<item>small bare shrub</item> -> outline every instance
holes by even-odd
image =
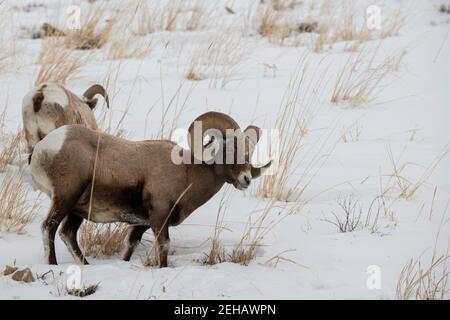
[[[386,205],[386,201],[384,195],[382,195],[375,197],[370,204],[367,210],[364,210],[358,201],[351,195],[338,199],[337,203],[340,209],[339,213],[332,212],[333,218],[323,220],[335,226],[340,233],[352,232],[358,230],[366,229],[372,233],[378,233],[381,227],[380,222],[380,217],[388,217],[390,212],[388,207]],[[391,223],[387,223],[384,227],[386,228],[391,227]]]
[[[355,230],[360,227],[361,220],[362,214],[362,207],[357,208],[358,202],[353,200],[352,196],[349,196],[341,200],[338,200],[338,204],[341,209],[341,214],[337,214],[333,212],[334,220],[330,220],[326,219],[325,221],[330,223],[336,226],[341,233],[349,232],[353,232]]]

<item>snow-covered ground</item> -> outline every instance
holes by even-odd
[[[154,137],[160,127],[161,115],[175,96],[168,118],[186,101],[178,121],[179,128],[187,128],[193,119],[205,111],[214,110],[229,113],[243,128],[252,123],[266,129],[272,129],[290,80],[298,72],[304,72],[306,83],[301,86],[300,95],[312,92],[308,84],[324,83],[314,90],[314,115],[296,160],[299,164],[288,183],[312,179],[298,201],[300,209],[280,220],[279,210],[273,210],[268,219],[279,222],[265,236],[254,260],[246,266],[229,262],[208,266],[201,263],[210,247],[220,201],[225,188],[180,225],[171,229],[171,249],[168,268],[143,267],[141,258],[153,243],[153,235],[149,231],[130,262],[120,261],[120,255],[90,259],[91,265],[81,268],[85,285],[100,283],[98,291],[87,299],[394,299],[400,272],[410,258],[420,258],[424,264],[429,263],[432,253],[447,254],[450,239],[449,214],[446,209],[450,196],[450,155],[441,156],[450,148],[450,14],[438,12],[441,4],[450,5],[448,1],[353,0],[355,21],[363,21],[368,5],[377,5],[381,13],[381,31],[399,8],[406,19],[397,35],[369,41],[357,50],[378,48],[377,58],[406,52],[398,68],[380,82],[372,100],[355,106],[348,103],[331,103],[330,97],[338,75],[351,53],[344,49],[348,42],[338,41],[316,53],[308,43],[300,46],[281,46],[262,37],[251,26],[243,27],[249,7],[260,1],[239,0],[235,1],[216,1],[205,30],[155,32],[141,39],[151,41],[150,52],[138,59],[109,60],[104,53],[106,48],[97,49],[78,75],[65,84],[79,94],[92,83],[114,79],[114,85],[109,87],[112,108],[107,114],[115,125],[127,111],[123,126],[129,139],[137,140]],[[30,39],[30,30],[55,17],[56,12],[65,17],[66,1],[8,0],[0,8],[8,12],[7,23],[16,42],[17,58],[13,67],[0,73],[0,103],[6,107],[6,127],[13,131],[21,125],[21,101],[26,92],[33,87],[39,66],[36,62],[43,39]],[[43,274],[53,269],[54,275],[30,284],[17,282],[0,275],[0,299],[65,299],[74,297],[64,294],[66,270],[75,262],[57,235],[56,249],[59,266],[45,265],[40,225],[49,207],[49,200],[42,194],[42,207],[23,235],[0,233],[0,268],[14,263],[21,268],[30,267],[35,274]],[[233,190],[227,208],[220,239],[228,250],[240,240],[249,217],[255,220],[268,200],[254,196],[258,181],[248,192]],[[204,80],[190,81],[185,77],[193,56],[203,56],[212,38],[230,42],[226,56],[245,54],[232,69],[232,74],[224,87],[213,84],[210,68],[203,71]],[[332,223],[335,214],[342,216],[338,203],[350,195],[362,210],[364,219],[373,200],[385,191],[386,210],[382,210],[374,231],[365,226],[342,234]],[[402,198],[392,176],[394,169],[390,154],[408,183],[426,180],[409,199]],[[304,1],[289,12],[300,21],[306,17],[320,22],[318,1]],[[87,1],[73,1],[81,6],[82,15],[102,0],[91,4]],[[29,200],[39,196],[29,185]],[[99,119],[104,108],[100,103],[96,112]],[[330,1],[338,9],[341,1]],[[235,13],[231,14],[224,9],[230,6]],[[109,1],[111,7],[121,2]],[[336,11],[337,25],[341,11]],[[313,170],[306,166],[312,160]]]

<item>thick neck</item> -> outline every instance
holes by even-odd
[[[215,195],[221,188],[225,182],[223,178],[217,174],[215,170],[214,165],[200,164],[189,164],[188,167],[188,177],[190,177],[188,184],[192,186],[189,188],[187,200],[190,202],[186,205],[192,210],[194,210],[205,203]]]

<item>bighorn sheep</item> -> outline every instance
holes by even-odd
[[[168,140],[151,140],[136,142],[126,140],[77,125],[64,126],[53,131],[35,146],[34,152],[31,162],[31,174],[34,185],[48,195],[53,200],[48,214],[42,225],[43,237],[46,257],[49,264],[57,264],[54,241],[58,226],[62,221],[62,227],[59,233],[74,258],[80,262],[87,263],[77,243],[77,230],[84,219],[102,223],[123,222],[133,225],[130,230],[123,258],[128,261],[145,231],[151,228],[155,235],[160,267],[166,267],[169,244],[169,226],[178,225],[196,209],[206,202],[219,191],[225,182],[232,184],[240,190],[247,188],[251,180],[260,176],[264,170],[270,166],[271,162],[262,167],[254,167],[250,162],[254,148],[260,137],[261,129],[250,125],[243,133],[237,124],[230,116],[216,112],[208,112],[198,117],[189,128],[189,151]],[[178,163],[173,160],[182,154],[185,161]],[[239,155],[239,145],[244,145],[243,154]],[[217,160],[224,156],[228,157],[226,163]],[[208,135],[211,139],[205,145],[203,141]],[[229,138],[229,130],[236,133]]]
[[[103,96],[109,109],[109,101],[108,96],[104,88],[97,83],[86,90],[81,98],[62,86],[54,83],[47,83],[39,86],[30,91],[23,99],[22,114],[27,145],[30,156],[36,144],[45,137],[48,133],[57,128],[69,124],[80,124],[97,131],[97,124],[94,115],[92,111],[95,107],[98,100],[94,96],[98,94]]]

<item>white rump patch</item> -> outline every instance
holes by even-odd
[[[66,92],[59,85],[52,83],[47,83],[45,88],[42,90],[44,97],[44,102],[49,103],[57,103],[63,107],[63,108],[67,106],[69,102]]]
[[[63,145],[66,138],[67,128],[69,126],[64,126],[60,127],[52,131],[42,140],[37,144],[35,148],[35,152],[45,151],[48,152],[55,153],[55,154],[59,152]]]
[[[46,154],[52,156],[56,155],[61,149],[63,145],[66,138],[67,126],[63,126],[49,133],[44,139],[37,143],[33,152],[31,163],[31,174],[34,186],[38,189],[44,192],[51,198],[53,197],[53,188],[52,183],[43,167],[41,165],[41,158]]]

